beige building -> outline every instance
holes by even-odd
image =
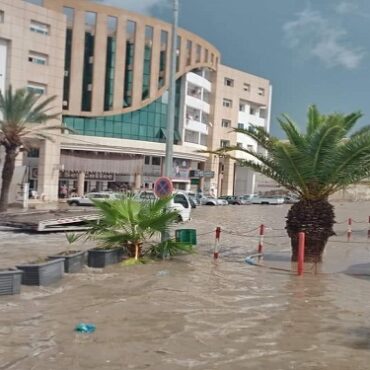
[[[32,189],[52,200],[56,200],[58,188],[65,185],[81,194],[90,190],[151,188],[156,178],[162,174],[165,152],[171,33],[171,25],[156,19],[84,0],[43,0],[42,5],[34,5],[22,0],[0,0],[0,72],[5,71],[0,82],[1,90],[12,83],[14,87],[26,87],[47,95],[57,94],[56,106],[62,113],[62,122],[73,130],[73,134],[57,136],[54,142],[34,143],[35,149],[19,160],[28,168],[28,180]],[[215,149],[227,143],[250,146],[257,150],[256,144],[229,131],[234,127],[251,124],[262,125],[268,130],[271,98],[271,88],[267,80],[220,64],[220,53],[212,44],[188,31],[179,28],[177,37],[176,108],[174,145],[173,180],[176,187],[195,191],[200,188],[206,193],[222,194],[245,193],[253,190],[254,175],[237,167],[234,163],[203,153],[198,150]]]

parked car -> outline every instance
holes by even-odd
[[[197,207],[197,205],[196,201],[193,197],[189,196],[188,195],[189,202],[190,200],[191,208],[193,209]]]
[[[252,203],[253,204],[264,204],[269,205],[267,204],[274,205],[284,204],[284,199],[283,197],[269,196],[255,196],[250,199],[250,200]]]
[[[179,191],[173,192],[173,197],[170,203],[170,207],[178,211],[180,216],[179,221],[186,221],[190,220],[192,206],[190,201],[188,197],[185,193]],[[157,199],[157,197],[153,191],[142,191],[135,195],[136,198],[143,201]]]
[[[224,199],[229,203],[227,204],[236,205],[241,205],[248,204],[248,201],[246,200],[241,196],[222,196],[218,199]]]
[[[288,204],[293,204],[298,202],[300,200],[295,196],[285,196],[284,198],[284,202]]]
[[[117,195],[115,193],[105,192],[90,192],[92,193],[88,193],[83,196],[79,197],[72,197],[67,199],[67,203],[71,206],[94,206],[93,200],[101,200],[118,199]]]
[[[217,198],[212,197],[208,196],[204,196],[200,198],[200,203],[203,205],[208,205],[215,206],[219,205]]]

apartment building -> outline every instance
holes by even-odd
[[[23,0],[0,0],[0,75],[0,88],[4,90],[10,83],[15,87],[26,87],[46,95],[58,95],[56,105],[62,114],[62,122],[72,129],[74,133],[59,135],[54,142],[34,142],[34,149],[20,157],[19,162],[26,167],[31,188],[55,201],[59,187],[63,185],[80,193],[93,190],[151,188],[156,178],[162,174],[165,152],[170,56],[171,25],[156,19],[84,0],[38,0],[36,5]],[[178,29],[177,40],[175,129],[174,138],[173,181],[177,188],[189,190],[202,190],[207,193],[219,194],[246,193],[253,184],[254,176],[231,161],[200,152],[199,150],[215,149],[225,144],[251,145],[257,150],[255,143],[229,131],[239,125],[258,124],[268,129],[271,98],[271,87],[268,80],[222,65],[220,52],[212,44],[187,30]]]

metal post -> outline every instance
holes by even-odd
[[[168,98],[167,120],[166,139],[166,145],[165,168],[164,175],[172,179],[173,155],[174,127],[175,121],[175,105],[176,83],[176,70],[177,48],[177,36],[178,16],[178,12],[179,4],[178,0],[173,0],[173,21],[172,25],[171,46],[171,63],[169,83]]]

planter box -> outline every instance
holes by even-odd
[[[56,282],[62,278],[64,274],[64,258],[59,258],[57,259],[53,259],[40,263],[19,265],[17,268],[23,271],[22,284],[27,285],[48,285]]]
[[[5,270],[0,270],[0,295],[8,295],[19,294],[20,292],[20,288],[22,276],[23,272],[21,270],[13,269],[7,269]]]
[[[121,261],[123,257],[123,249],[121,248],[109,249],[102,249],[96,248],[98,249],[94,249],[88,250],[88,265],[89,267],[93,267],[102,268],[108,265],[115,264]]]
[[[64,254],[62,253],[57,255],[49,256],[50,259],[55,259],[64,258],[64,272],[67,273],[75,273],[81,271],[86,262],[86,252],[84,251],[75,251],[74,253],[68,254]]]

